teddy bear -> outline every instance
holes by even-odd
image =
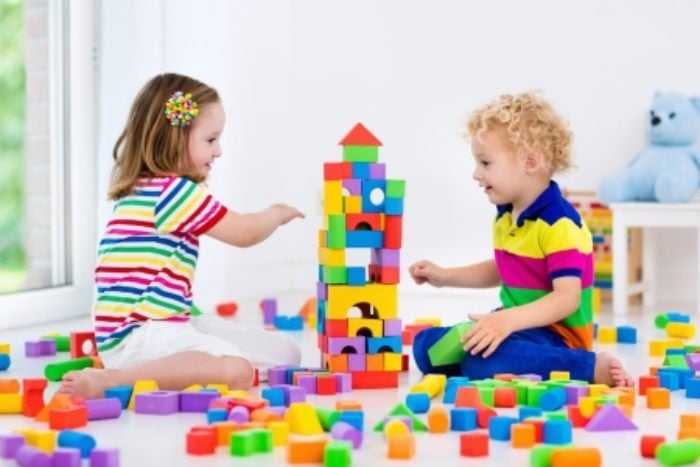
[[[648,128],[649,144],[637,154],[623,170],[602,179],[598,191],[599,199],[605,203],[632,201],[656,201],[666,203],[679,203],[687,201],[696,193],[700,182],[700,150],[692,146],[700,127],[700,97],[688,97],[679,93],[667,93],[657,92],[654,96],[648,120]]]

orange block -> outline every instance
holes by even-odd
[[[85,406],[74,406],[66,408],[51,409],[49,412],[49,428],[53,430],[59,430],[77,428],[82,427],[87,425],[88,418],[87,407]]]
[[[308,321],[308,317],[312,314],[316,313],[317,309],[317,303],[316,298],[312,297],[307,300],[303,305],[298,314],[305,320],[303,321]]]
[[[19,393],[20,385],[18,379],[0,379],[0,393],[12,393],[14,394]]]
[[[432,433],[445,433],[449,431],[449,418],[447,410],[444,407],[437,406],[430,408],[427,414],[428,430]]]
[[[367,371],[384,371],[384,358],[382,354],[366,354],[366,361]]]
[[[330,372],[343,372],[343,373],[348,371],[348,354],[343,354],[339,355],[326,355],[327,363],[327,367]]]
[[[686,413],[680,415],[680,429],[699,430],[700,432],[700,413]]]
[[[362,411],[362,405],[359,401],[353,400],[337,400],[336,403],[336,410],[341,411]]]
[[[287,463],[323,463],[324,449],[328,440],[325,436],[321,437],[304,436],[303,438],[290,438],[288,443],[287,458]]]
[[[480,408],[485,407],[481,400],[479,392],[477,387],[473,386],[464,386],[458,388],[456,394],[454,406],[455,408],[464,407]]]
[[[531,424],[519,423],[511,425],[511,443],[514,448],[531,448],[535,443],[535,426]]]
[[[61,394],[55,394],[48,404],[46,404],[36,417],[35,419],[36,421],[49,422],[49,417],[50,411],[54,409],[68,408],[74,406],[70,396]]]
[[[279,413],[273,412],[266,409],[257,409],[250,413],[250,420],[256,422],[260,422],[266,425],[268,423],[274,421],[281,421],[282,417]]]
[[[239,426],[236,422],[226,421],[224,422],[215,422],[213,425],[216,430],[216,437],[218,446],[227,446],[229,445],[231,433],[239,430]]]
[[[415,455],[415,439],[412,433],[402,435],[395,435],[387,438],[388,444],[388,450],[387,457],[390,459],[412,459]]]
[[[647,388],[647,407],[651,409],[666,409],[670,408],[670,391],[665,388]]]
[[[551,467],[569,467],[573,466],[582,467],[600,467],[602,464],[602,456],[599,449],[594,447],[588,448],[567,448],[554,449],[551,459]]]

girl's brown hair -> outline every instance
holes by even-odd
[[[176,92],[191,93],[193,101],[197,103],[201,109],[208,104],[220,102],[220,97],[215,89],[195,79],[175,73],[159,74],[145,84],[136,97],[130,110],[126,126],[116,142],[113,151],[114,164],[108,194],[110,200],[117,200],[132,193],[138,178],[160,176],[172,174],[186,177],[197,183],[204,181],[204,176],[195,172],[190,168],[187,151],[190,127],[173,126],[164,114],[165,102]]]

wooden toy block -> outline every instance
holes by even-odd
[[[693,464],[700,459],[700,441],[696,439],[690,438],[674,442],[664,442],[657,446],[656,453],[656,457],[659,463],[666,466],[673,465],[680,465]]]
[[[400,353],[385,352],[383,353],[384,359],[383,358],[384,365],[383,370],[388,371],[396,372],[405,371],[403,368],[404,355]]]
[[[380,231],[382,228],[381,221],[382,223],[382,216],[378,213],[363,213],[359,214],[346,214],[345,218],[346,222],[345,229],[349,231],[356,231],[360,230],[365,231],[365,230]]]
[[[321,266],[321,280],[328,284],[348,284],[348,268],[344,266]]]
[[[378,162],[378,148],[374,146],[347,145],[343,147],[343,160],[355,163],[360,162]]]
[[[330,337],[351,337],[348,332],[348,319],[325,319],[325,327],[326,335]]]
[[[345,231],[346,245],[347,248],[381,248],[383,244],[384,232],[382,231]]]
[[[432,398],[441,394],[444,392],[447,379],[445,374],[426,374],[419,382],[410,388],[409,393],[418,393],[422,392],[428,394],[429,397]]]
[[[532,424],[516,423],[511,426],[511,434],[510,432],[511,445],[515,448],[532,448],[535,444],[535,429]]]
[[[345,214],[332,214],[327,216],[328,222],[327,236],[325,243],[328,248],[335,249],[342,249],[346,248],[346,241],[345,218]]]
[[[331,215],[341,214],[343,212],[342,193],[342,182],[339,180],[326,180],[324,183],[324,195],[323,199],[324,203],[324,214]]]
[[[488,428],[489,438],[494,440],[505,441],[510,441],[511,429],[512,425],[517,423],[518,419],[511,417],[497,415],[490,418],[489,421]]]
[[[32,379],[24,379],[22,384],[23,404],[22,414],[28,417],[33,417],[37,415],[44,406],[44,398],[43,393],[49,383],[44,378],[34,378]]]
[[[648,388],[646,392],[647,400],[647,407],[651,409],[666,409],[670,408],[670,391],[665,388]]]
[[[44,375],[48,381],[61,381],[64,374],[70,371],[78,371],[85,368],[93,367],[95,362],[91,357],[82,357],[64,361],[51,363],[45,366],[44,371]]]
[[[517,404],[517,394],[515,389],[511,387],[503,387],[499,388],[494,388],[494,403],[495,407],[504,408],[514,408]]]
[[[84,331],[82,332],[70,332],[70,354],[73,359],[89,356],[97,356],[97,349],[94,332],[90,331]]]
[[[216,311],[219,316],[224,317],[231,317],[235,315],[238,310],[238,304],[234,301],[221,303],[216,306]]]
[[[585,425],[585,430],[591,432],[616,431],[637,430],[637,427],[619,407],[613,404],[606,404],[601,407],[591,418],[589,422]]]
[[[570,466],[585,467],[600,467],[602,464],[602,456],[598,447],[565,447],[561,448],[558,448],[552,451],[551,460],[551,467],[566,467]]]
[[[665,340],[651,339],[649,342],[649,356],[655,356],[659,357],[664,356],[667,348],[667,341]]]
[[[383,330],[383,323],[381,319],[352,318],[348,318],[347,320],[348,331],[348,335],[352,337],[359,336],[369,337],[376,336],[382,336]]]
[[[400,337],[396,336],[392,336],[388,337],[367,337],[367,353],[373,354],[380,353],[394,353],[401,354],[402,350],[402,345]],[[380,327],[380,333],[382,328],[384,327]]]
[[[0,394],[0,414],[18,414],[22,413],[23,409],[23,398],[21,394],[13,393],[6,393],[4,394]]]
[[[409,426],[411,424],[410,420],[407,422],[400,419],[396,418],[385,421],[383,429],[383,433],[386,439],[397,436],[402,436],[407,435],[411,433]]]
[[[383,248],[390,249],[399,249],[402,245],[402,216],[398,215],[387,215],[385,218],[384,241]]]
[[[71,406],[73,407],[52,409],[49,412],[49,428],[53,430],[60,430],[83,427],[83,426],[87,425],[88,418],[87,409],[85,406]]]
[[[288,422],[290,426],[290,432],[295,434],[310,435],[322,434],[323,430],[320,422],[314,408],[310,403],[302,402],[291,403],[285,415],[284,421]]]
[[[387,319],[393,319],[397,318],[397,301],[398,291],[397,286],[393,285],[375,284],[369,284],[359,287],[342,285],[329,287],[327,306],[328,304],[326,319],[346,319],[348,310],[360,303],[365,303],[372,305],[361,310],[364,318]]]
[[[465,355],[461,339],[463,335],[470,330],[474,323],[470,321],[463,322],[451,327],[439,340],[428,349],[428,355],[432,365],[437,366],[459,363],[464,359]]]
[[[11,363],[11,359],[9,354],[4,353],[0,353],[0,371],[4,371],[8,369],[10,367]]]
[[[353,446],[350,441],[340,440],[334,440],[327,443],[324,449],[324,454],[323,459],[324,467],[349,467],[352,463],[352,452]]]
[[[143,414],[166,415],[179,412],[179,392],[171,391],[156,390],[152,391],[142,392],[135,395],[134,412]]]
[[[207,455],[214,454],[217,446],[217,440],[215,427],[199,427],[191,428],[186,437],[186,453],[193,455]],[[202,428],[207,428],[206,430]]]
[[[404,211],[403,202],[403,198],[397,198],[386,196],[384,202],[384,213],[387,215],[403,215]]]
[[[430,408],[427,414],[428,431],[432,433],[445,433],[449,431],[449,426],[450,426],[448,413],[446,409],[440,406]]]
[[[387,456],[390,459],[397,459],[401,460],[412,459],[415,455],[415,438],[413,434],[409,433],[407,434],[391,436],[387,438],[388,449]]]
[[[460,455],[464,457],[483,457],[489,455],[489,441],[488,434],[484,432],[473,432],[460,435]]]
[[[640,452],[642,457],[649,458],[655,458],[656,456],[655,452],[658,446],[666,441],[665,436],[649,435],[642,435],[640,439]]]
[[[16,379],[9,378],[7,379],[0,379],[0,394],[15,393],[19,393],[20,387],[20,382]]]
[[[673,338],[690,339],[695,336],[695,326],[689,323],[669,322],[666,326],[665,331],[666,329],[667,336]]]
[[[324,180],[340,180],[353,178],[352,175],[352,163],[348,162],[326,162],[323,164]]]
[[[325,436],[313,436],[315,437],[291,438],[289,439],[287,452],[287,462],[292,464],[305,463],[319,463],[323,462],[323,457],[325,446],[328,440]]]
[[[366,213],[384,213],[384,204],[386,197],[385,193],[386,187],[386,180],[364,180],[362,184],[362,210]]]
[[[381,372],[384,371],[384,354],[366,354],[366,365],[367,371]]]
[[[603,326],[599,326],[597,333],[598,338],[598,342],[608,344],[617,342],[617,329],[614,327]]]

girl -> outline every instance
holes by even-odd
[[[94,316],[96,342],[105,370],[88,369],[66,374],[59,392],[91,398],[102,396],[106,388],[121,385],[131,385],[138,380],[155,380],[161,389],[179,390],[193,384],[223,383],[234,389],[248,389],[254,380],[254,368],[262,370],[275,365],[299,365],[301,349],[289,335],[248,328],[215,316],[194,316],[191,289],[198,253],[198,237],[205,234],[237,247],[248,247],[262,242],[280,226],[303,216],[297,209],[278,203],[260,212],[241,214],[229,210],[210,195],[201,185],[221,152],[220,139],[225,119],[224,110],[216,90],[192,78],[176,74],[162,74],[151,79],[138,94],[131,108],[126,127],[116,142],[113,153],[115,163],[108,195],[116,204],[99,247],[95,277],[97,288]]]

